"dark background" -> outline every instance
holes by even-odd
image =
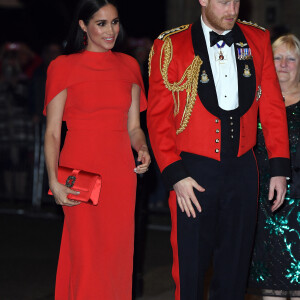
[[[50,41],[57,42],[62,42],[65,38],[67,34],[77,1],[71,0],[22,0],[23,8],[0,8],[0,26],[1,30],[0,43],[10,41],[27,42],[35,51],[40,52],[43,45]],[[166,0],[160,0],[144,1],[140,0],[121,0],[117,2],[119,10],[121,21],[128,36],[137,37],[149,37],[153,39],[163,31],[165,27],[166,9]]]
[[[28,151],[23,151],[23,144],[13,145],[19,149],[19,165],[10,166],[11,161],[10,152],[0,153],[0,234],[1,238],[0,259],[0,300],[53,300],[56,266],[58,257],[62,223],[62,217],[61,208],[56,206],[52,198],[47,196],[48,184],[45,176],[44,183],[43,200],[40,207],[32,205],[32,201],[34,141],[30,140],[26,145]],[[174,284],[171,278],[171,269],[172,255],[169,241],[170,229],[170,218],[166,198],[158,172],[153,159],[149,171],[144,177],[139,179],[137,207],[134,284],[133,291],[136,296],[144,295],[143,300],[166,300],[173,299]],[[22,8],[5,8],[0,5],[0,45],[7,42],[24,42],[39,55],[44,47],[51,42],[61,44],[66,38],[77,2],[76,0],[18,0],[22,4]],[[180,15],[173,14],[172,6],[177,1],[159,0],[146,1],[140,0],[119,0],[118,4],[121,21],[124,27],[127,37],[154,39],[163,31],[179,25],[188,23],[177,17],[181,16],[185,20],[183,11]],[[240,19],[250,20],[255,6],[253,0],[241,0]],[[272,4],[276,0],[268,0],[270,7],[265,10],[270,30],[280,10],[275,11]],[[5,172],[13,176],[14,185],[10,196],[5,195]],[[200,14],[200,7],[197,0],[192,4],[197,7],[196,16]],[[265,0],[261,0],[259,10],[263,11]],[[167,21],[168,12],[176,19]],[[19,102],[24,101],[27,106],[28,99],[20,99],[16,97]],[[6,94],[2,92],[2,99],[9,99]],[[157,178],[157,182],[150,182],[150,178]],[[43,103],[43,92],[39,102]],[[151,196],[149,191],[157,191]],[[21,82],[24,86],[29,82]],[[3,132],[0,127],[0,137]],[[44,69],[44,81],[46,77]],[[23,189],[27,193],[21,193]]]

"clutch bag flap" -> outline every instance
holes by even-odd
[[[73,169],[65,167],[59,166],[58,169],[58,182],[76,191],[80,191],[79,195],[68,194],[68,198],[73,200],[85,202],[92,202],[93,205],[97,205],[99,200],[100,193],[102,182],[101,176],[98,174],[80,170]],[[50,189],[48,194],[53,195]]]

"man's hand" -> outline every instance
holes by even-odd
[[[192,202],[200,213],[202,210],[200,205],[194,193],[193,188],[197,189],[199,192],[203,192],[206,190],[198,184],[195,180],[190,177],[188,177],[181,180],[174,185],[174,191],[176,192],[178,204],[182,212],[186,212],[187,216],[190,217],[191,215],[195,218],[196,218],[196,214],[192,204]]]
[[[286,178],[283,176],[274,176],[276,177],[271,177],[270,182],[269,192],[269,196],[268,197],[270,201],[274,198],[275,191],[276,189],[277,194],[276,198],[273,204],[271,209],[272,211],[273,212],[279,208],[283,203],[285,197],[286,191]]]

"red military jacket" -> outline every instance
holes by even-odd
[[[167,184],[170,188],[178,181],[188,176],[183,166],[180,155],[183,151],[219,160],[221,152],[221,110],[219,109],[217,96],[204,36],[200,20],[193,24],[181,26],[161,34],[155,41],[150,54],[149,63],[149,87],[147,121],[151,145],[160,169]],[[252,23],[238,21],[233,28],[237,65],[239,96],[240,128],[238,157],[246,153],[256,144],[258,110],[263,130],[271,168],[271,176],[289,176],[289,150],[286,113],[274,65],[269,33],[268,31]]]

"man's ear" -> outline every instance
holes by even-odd
[[[202,7],[206,7],[208,3],[208,0],[199,0],[199,2]]]

